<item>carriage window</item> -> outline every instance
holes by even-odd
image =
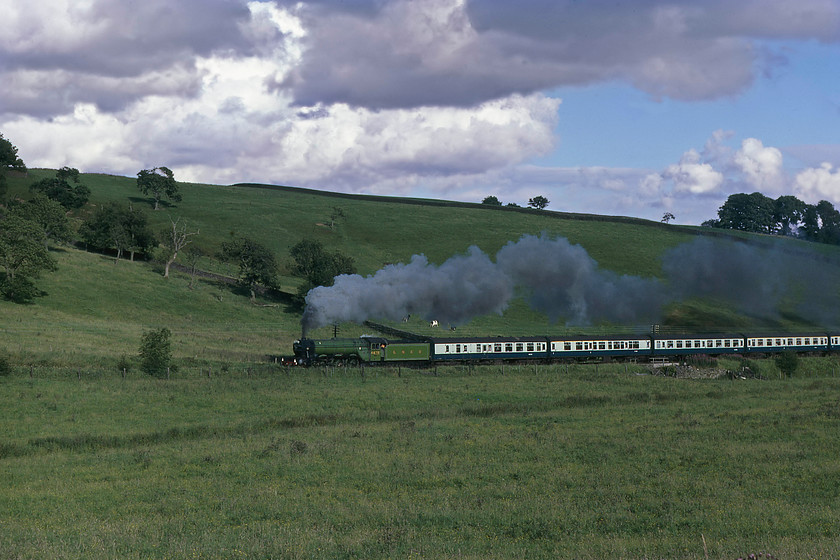
[[[715,341],[715,347],[719,348],[722,347],[722,340],[719,339]]]
[[[460,353],[461,351],[461,345],[459,344],[456,345],[456,349],[455,351],[456,353]]]
[[[583,348],[582,342],[576,342],[575,345],[577,351],[582,350]]]
[[[731,341],[728,339],[727,338],[724,342],[724,346],[728,348],[729,347],[731,346]]]
[[[526,347],[528,352],[530,352],[534,351],[534,344],[532,343],[527,343]]]
[[[787,339],[787,345],[793,345],[793,339]]]
[[[797,338],[796,341],[796,345],[802,345],[802,340],[801,338]]]
[[[672,340],[668,340],[667,343],[667,348],[673,348],[674,346],[674,341]]]
[[[570,351],[571,349],[571,342],[565,342],[564,345],[564,350]]]
[[[502,345],[499,343],[495,344],[494,345],[494,352],[502,352]]]
[[[513,344],[511,343],[506,343],[505,346],[505,351],[508,352],[512,352],[513,350]]]
[[[809,345],[810,343],[810,338],[806,338],[805,337],[804,342],[805,345]]]
[[[606,343],[602,341],[600,342],[598,342],[598,349],[601,350],[605,350],[606,348]]]
[[[764,340],[762,339],[758,339],[757,342],[757,346],[762,347],[764,344]]]
[[[516,343],[516,351],[520,352],[523,351],[523,344],[521,343]]]
[[[711,340],[707,340],[706,343],[706,347],[708,348],[712,348],[713,346],[713,341]]]
[[[682,348],[683,346],[683,341],[679,340],[680,341],[676,341],[676,347],[678,348]]]

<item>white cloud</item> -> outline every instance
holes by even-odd
[[[824,163],[819,167],[806,169],[798,173],[795,178],[795,186],[797,196],[807,203],[813,204],[821,200],[827,200],[835,204],[840,203],[840,169],[836,169],[829,163]]]
[[[668,166],[662,175],[664,179],[674,181],[674,192],[681,193],[685,192],[697,195],[715,193],[719,190],[724,180],[723,174],[713,168],[710,164],[701,162],[699,153],[692,148],[684,154],[679,163]]]
[[[745,177],[748,184],[768,195],[778,195],[782,194],[789,183],[783,168],[783,157],[781,151],[774,147],[765,147],[760,139],[752,138],[743,139],[741,149],[736,152],[733,160]]]

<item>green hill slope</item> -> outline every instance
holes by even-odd
[[[84,174],[81,181],[92,190],[90,205],[73,216],[77,221],[91,212],[94,206],[113,201],[144,207],[155,230],[161,231],[174,219],[186,220],[191,230],[201,230],[194,243],[212,256],[231,235],[246,235],[266,244],[277,256],[283,268],[282,289],[292,294],[300,282],[289,274],[289,249],[303,239],[313,239],[354,258],[359,274],[369,275],[389,263],[406,263],[413,254],[424,253],[432,263],[439,263],[476,245],[489,255],[525,234],[561,236],[583,247],[602,267],[619,274],[653,277],[662,276],[662,254],[710,230],[667,225],[635,219],[591,216],[425,200],[343,195],[301,189],[255,185],[221,186],[180,183],[183,201],[152,212],[151,201],[138,192],[134,178]],[[292,341],[300,335],[300,310],[284,300],[268,300],[256,306],[227,287],[202,278],[189,290],[187,276],[177,272],[167,281],[155,263],[119,261],[70,247],[54,251],[60,270],[42,277],[37,283],[47,294],[27,306],[0,301],[0,345],[20,361],[59,364],[115,363],[123,355],[136,355],[140,334],[148,328],[166,326],[172,330],[175,357],[185,363],[253,361],[272,355],[289,353]],[[812,329],[817,325],[790,309],[769,320],[735,311],[722,302],[694,299],[668,307],[663,323],[686,328],[769,328]],[[566,330],[518,300],[501,316],[484,316],[458,328],[461,334],[534,334]],[[838,268],[825,260],[838,260],[838,249],[785,240],[785,248],[826,269],[827,279],[836,278]],[[27,177],[10,178],[10,195],[28,197],[28,185],[41,177],[53,175],[52,170],[31,170]],[[208,257],[200,267],[232,277],[236,272],[232,266]],[[339,327],[342,335],[353,336],[369,330],[348,323]],[[334,206],[341,207],[346,217],[329,227],[330,215]],[[417,317],[406,328],[423,332],[429,326]],[[599,325],[593,328],[644,328],[638,325]],[[764,243],[766,238],[739,235],[753,243]],[[323,328],[311,334],[331,337],[331,328]]]

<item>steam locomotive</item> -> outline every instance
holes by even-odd
[[[531,361],[555,362],[628,360],[649,361],[658,358],[675,358],[699,354],[713,356],[729,354],[751,355],[779,353],[789,351],[800,353],[822,353],[840,351],[840,334],[813,333],[805,334],[776,333],[772,334],[726,334],[668,335],[664,334],[601,336],[564,336],[429,338],[421,340],[392,340],[376,336],[365,336],[358,338],[309,339],[303,338],[294,342],[293,348],[296,364],[306,366],[325,364],[377,364],[410,365],[454,363],[479,363],[484,364]]]

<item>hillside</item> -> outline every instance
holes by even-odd
[[[282,290],[293,294],[300,282],[288,273],[289,249],[304,238],[321,241],[327,249],[352,256],[361,275],[370,275],[390,263],[407,263],[413,254],[422,254],[437,265],[475,245],[492,258],[503,246],[527,234],[564,238],[583,247],[601,267],[618,275],[663,278],[662,255],[702,235],[725,239],[729,244],[761,247],[772,241],[765,237],[742,235],[728,236],[706,229],[666,225],[636,219],[569,214],[428,200],[349,195],[262,185],[223,186],[180,183],[183,201],[154,212],[149,201],[137,190],[134,178],[83,173],[81,181],[91,189],[91,203],[74,217],[77,223],[96,206],[113,200],[148,207],[147,215],[155,230],[163,230],[172,218],[186,220],[192,230],[201,230],[194,242],[210,255],[216,254],[222,242],[234,234],[252,237],[272,249],[283,267]],[[0,301],[3,322],[0,346],[23,362],[56,365],[113,364],[123,355],[135,355],[142,331],[164,325],[172,330],[175,356],[182,364],[254,361],[289,352],[292,340],[300,336],[300,310],[283,297],[265,300],[258,307],[226,286],[201,278],[190,291],[188,276],[177,272],[167,281],[156,263],[120,261],[71,247],[54,250],[60,270],[43,276],[37,283],[47,294],[24,306]],[[803,315],[798,303],[810,292],[786,295],[783,308],[771,315],[746,313],[714,298],[690,298],[667,306],[662,323],[679,329],[756,328],[815,329],[822,325]],[[645,329],[650,325],[597,323],[588,327],[551,323],[545,314],[531,310],[522,299],[515,300],[503,315],[484,315],[458,327],[463,334],[521,334],[593,329]],[[782,239],[782,252],[798,256],[798,267],[820,268],[822,281],[836,293],[840,250]],[[53,170],[31,170],[28,176],[10,178],[10,195],[28,197],[28,185],[41,177],[52,176]],[[231,266],[208,257],[199,264],[204,269],[231,276],[236,272]],[[353,336],[368,330],[352,324],[339,325],[341,335]],[[346,217],[328,227],[333,206],[341,207]],[[414,316],[407,328],[420,331],[430,328],[424,320]],[[325,327],[311,334],[330,337],[333,328]],[[562,199],[552,203],[562,208]]]

